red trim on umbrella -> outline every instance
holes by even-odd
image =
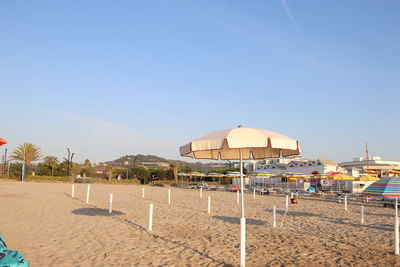
[[[0,139],[0,146],[8,143],[5,139],[1,138]]]

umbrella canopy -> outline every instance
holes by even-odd
[[[331,175],[333,175],[340,174],[338,172],[330,171],[325,174]]]
[[[226,175],[226,177],[233,178],[242,176],[241,175],[241,173],[239,172],[228,172]],[[244,174],[243,176],[245,176]]]
[[[376,181],[380,180],[379,178],[371,176],[366,175],[359,177],[353,180],[356,181]]]
[[[218,178],[225,177],[225,175],[220,173],[208,173],[207,176],[210,177],[217,177]]]
[[[377,181],[372,184],[363,191],[363,196],[376,197],[396,198],[400,198],[400,179],[393,179],[385,178],[378,181]]]
[[[180,147],[180,152],[181,156],[199,159],[230,160],[235,160],[240,159],[240,149],[242,152],[242,159],[254,159],[275,158],[283,156],[297,155],[301,153],[300,147],[297,140],[292,139],[286,136],[267,130],[251,128],[241,128],[236,128],[217,131],[210,133],[187,144]]]
[[[354,180],[355,178],[351,176],[342,174],[337,174],[332,176],[328,179],[337,180]]]
[[[385,172],[385,174],[394,174],[395,175],[400,174],[400,171],[394,170],[390,170],[392,171]]]
[[[316,175],[313,175],[312,178],[319,179],[327,179],[332,177],[331,175],[325,174],[320,174]]]
[[[310,174],[315,175],[319,175],[321,173],[317,171],[314,171]]]
[[[364,170],[364,173],[367,174],[379,174],[379,172],[378,171],[370,170]]]
[[[286,178],[307,178],[311,176],[306,174],[300,173],[286,173],[279,175]]]
[[[1,138],[0,139],[0,146],[8,143],[5,139]]]

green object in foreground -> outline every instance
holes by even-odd
[[[8,250],[4,241],[1,235],[0,236],[0,267],[27,267],[29,266],[29,262],[22,257],[22,255],[19,251],[9,250]]]

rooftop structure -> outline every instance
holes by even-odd
[[[361,157],[353,158],[353,161],[339,163],[339,166],[344,169],[347,174],[357,177],[364,173],[368,173],[368,171],[376,171],[379,176],[383,176],[385,172],[393,170],[400,170],[400,161],[381,160],[381,157],[376,156],[372,157],[368,157],[368,159],[365,157]]]
[[[265,161],[260,161],[255,164],[254,172],[267,172],[273,174],[297,173],[308,174],[312,174],[317,172],[322,174],[329,172],[335,172],[339,169],[337,165],[333,160],[328,160],[318,159],[314,160],[298,158],[281,158]]]

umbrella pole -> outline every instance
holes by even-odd
[[[243,164],[242,149],[240,149],[240,181],[241,187],[240,185],[241,195],[241,208],[240,229],[240,266],[243,267],[245,266],[245,257],[246,231],[246,220],[244,216],[244,193],[243,188],[244,190],[243,168]]]

